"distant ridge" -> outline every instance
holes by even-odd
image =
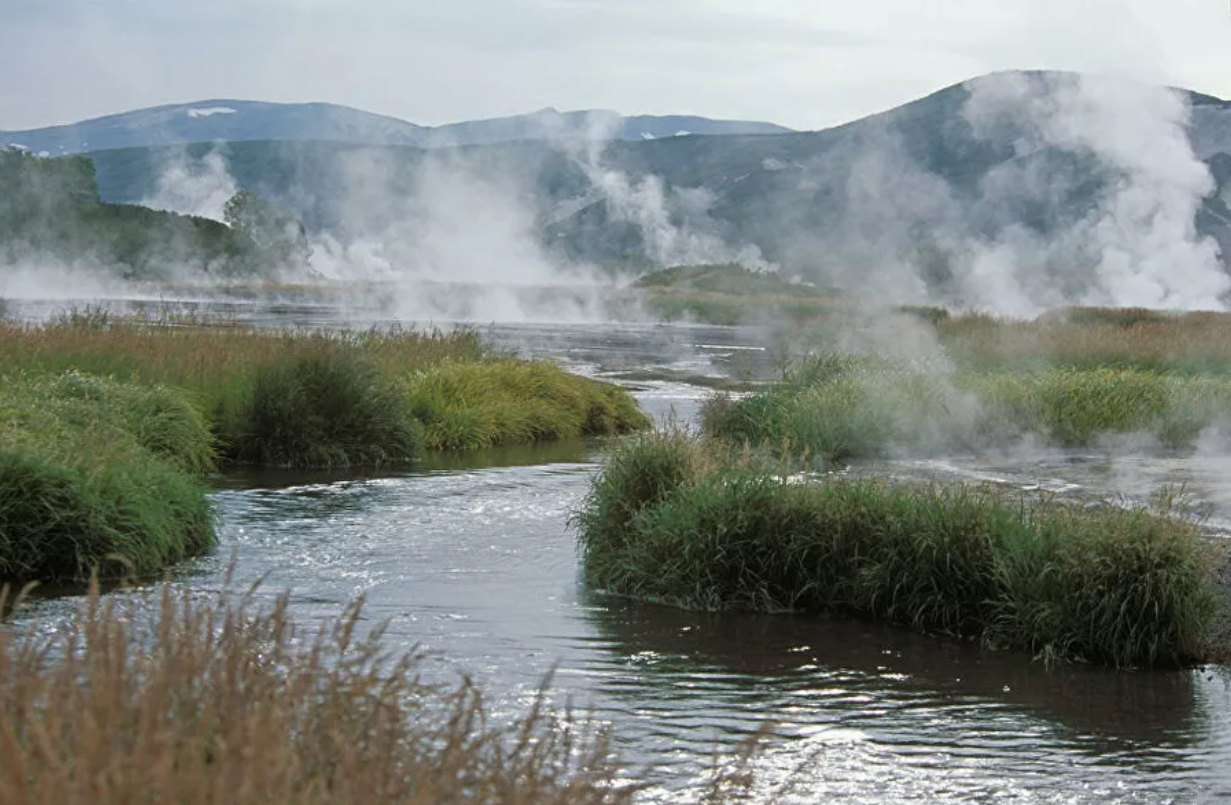
[[[623,116],[609,109],[562,112],[550,108],[524,115],[461,122],[435,127],[421,126],[402,120],[329,103],[288,104],[226,99],[210,99],[192,103],[165,105],[110,115],[66,125],[16,131],[0,131],[0,147],[15,147],[51,156],[136,147],[152,147],[206,142],[301,141],[325,141],[362,145],[433,147],[483,145],[520,140],[538,140],[580,136],[630,140],[654,139],[681,135],[772,134],[790,131],[784,127],[764,122],[717,120],[694,116]]]

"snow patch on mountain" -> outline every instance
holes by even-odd
[[[189,118],[204,118],[216,115],[225,115],[236,114],[237,110],[227,107],[207,107],[203,108],[189,108],[186,113]]]

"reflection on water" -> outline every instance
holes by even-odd
[[[204,593],[222,588],[233,557],[236,586],[264,580],[264,596],[290,588],[297,619],[336,615],[356,595],[366,596],[368,624],[387,618],[393,647],[428,649],[430,674],[471,673],[489,692],[497,715],[519,708],[554,668],[554,695],[588,707],[614,727],[623,756],[659,784],[650,799],[688,800],[715,747],[728,749],[770,720],[776,725],[758,767],[767,787],[792,777],[800,788],[787,802],[1217,802],[1231,795],[1231,684],[1210,671],[1131,674],[1084,668],[1049,671],[1020,656],[985,653],[971,644],[928,638],[881,625],[806,617],[696,614],[589,593],[579,581],[575,538],[567,523],[610,442],[575,441],[548,446],[429,458],[397,471],[374,473],[239,471],[216,480],[222,542],[218,552],[178,567],[174,583]],[[1176,455],[1113,461],[1097,452],[1021,451],[1005,456],[886,463],[896,474],[977,479],[1066,491],[1119,492],[1144,500],[1161,484],[1181,480],[1217,508],[1224,505],[1219,465]],[[746,332],[716,328],[506,328],[492,330],[499,342],[528,356],[551,356],[598,377],[636,364],[719,374],[738,347],[762,348]],[[678,382],[645,381],[637,395],[654,416],[692,418],[707,392]],[[72,602],[39,602],[23,618],[50,630]]]

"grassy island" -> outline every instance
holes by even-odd
[[[1194,524],[1159,512],[1104,504],[1081,506],[967,485],[930,486],[885,480],[791,477],[747,453],[734,455],[721,443],[670,432],[642,437],[621,447],[611,457],[576,516],[586,578],[593,585],[619,594],[702,610],[796,611],[856,615],[980,641],[991,647],[1024,651],[1050,662],[1087,661],[1121,667],[1171,666],[1203,660],[1215,602],[1211,571]]]
[[[188,320],[147,322],[86,311],[34,327],[0,322],[0,580],[81,580],[102,563],[104,576],[128,568],[144,575],[210,546],[214,536],[203,475],[227,463],[312,467],[403,464],[429,449],[460,449],[629,432],[649,424],[625,389],[567,373],[553,363],[518,360],[496,353],[471,331],[421,333],[409,331],[324,332],[263,331]]]

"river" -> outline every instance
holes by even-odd
[[[580,580],[575,537],[568,524],[611,442],[598,440],[431,458],[406,471],[367,474],[235,472],[216,479],[221,544],[216,552],[178,567],[172,583],[204,592],[221,589],[229,571],[238,587],[263,579],[262,596],[292,590],[292,610],[301,623],[336,615],[356,596],[365,596],[368,622],[388,620],[392,646],[424,649],[431,675],[472,674],[498,714],[522,710],[550,672],[552,700],[572,702],[611,726],[624,761],[656,784],[647,801],[689,801],[717,750],[728,750],[769,721],[775,726],[756,767],[763,794],[790,782],[784,802],[1150,803],[1231,801],[1231,676],[1217,668],[1130,674],[1079,667],[1049,671],[1024,656],[987,653],[977,647],[874,624],[800,616],[707,615],[636,603],[588,591]],[[1010,455],[885,462],[889,471],[1144,498],[1165,484],[1186,483],[1189,494],[1209,507],[1212,530],[1231,522],[1231,483],[1219,458],[1158,454],[1113,459],[1110,452],[1029,450]],[[633,368],[666,370],[663,376],[723,375],[753,359],[766,362],[770,347],[755,329],[671,326],[522,326],[491,327],[488,337],[527,356],[555,358],[575,370],[602,377]],[[637,397],[657,420],[692,421],[708,391],[680,380],[638,380]],[[21,617],[51,630],[75,602],[70,598],[38,602]]]

